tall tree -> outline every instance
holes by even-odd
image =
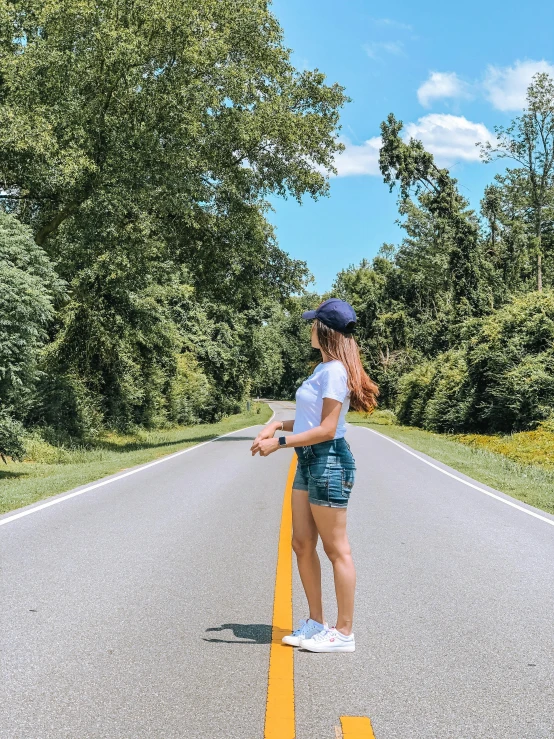
[[[82,398],[81,408],[97,407],[108,421],[119,424],[156,422],[166,411],[172,380],[179,371],[178,353],[191,350],[230,409],[247,390],[249,381],[248,320],[261,324],[263,303],[300,291],[308,276],[306,266],[280,250],[266,215],[269,194],[318,197],[326,194],[335,154],[343,148],[337,138],[339,110],[346,100],[342,86],[328,85],[319,70],[298,72],[292,64],[278,23],[265,0],[152,0],[20,0],[0,3],[0,203],[32,228],[36,242],[44,247],[69,285],[69,301],[59,313],[58,331],[47,353],[50,398],[62,378],[72,397]],[[67,398],[57,408],[73,407]],[[190,334],[200,339],[191,347]]]
[[[536,260],[536,287],[541,292],[543,285],[543,265],[544,235],[545,229],[550,228],[554,218],[554,81],[545,73],[536,74],[527,92],[527,107],[521,116],[515,118],[508,127],[495,126],[497,141],[480,143],[482,157],[487,163],[496,159],[509,159],[515,161],[519,166],[513,169],[507,169],[507,175],[500,179],[516,181],[524,185],[522,190],[532,228],[533,244]]]
[[[412,193],[416,195],[422,207],[431,214],[437,243],[448,252],[450,286],[459,317],[482,312],[490,307],[490,298],[481,289],[482,254],[480,249],[478,221],[473,212],[468,209],[468,203],[458,192],[455,179],[451,177],[447,169],[442,169],[437,166],[431,154],[427,152],[420,141],[412,139],[406,143],[401,136],[403,124],[391,114],[380,124],[383,144],[380,152],[380,167],[385,183],[389,184],[390,190],[398,183],[400,187],[400,208],[402,213],[408,208]]]
[[[124,212],[140,205],[159,216],[167,215],[194,224],[199,210],[223,207],[235,199],[250,203],[267,193],[324,195],[328,182],[321,170],[332,169],[333,155],[342,148],[335,137],[339,108],[346,100],[339,85],[327,86],[320,71],[296,71],[283,44],[282,31],[264,0],[238,0],[234,2],[179,0],[140,0],[128,4],[112,0],[22,0],[2,5],[3,28],[11,28],[10,37],[0,40],[0,183],[10,207],[32,226],[39,245],[87,205],[109,200]]]

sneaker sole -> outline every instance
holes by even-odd
[[[301,642],[299,646],[307,651],[322,653],[343,652],[355,652],[355,645],[348,645],[332,647],[307,646]]]
[[[284,636],[282,639],[282,643],[288,645],[299,647],[300,646],[300,642],[302,638],[289,635],[290,636]]]
[[[282,642],[283,644],[297,647],[300,646],[300,642],[299,638],[290,636],[286,636],[282,638]]]

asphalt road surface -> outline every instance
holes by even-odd
[[[12,521],[0,516],[1,563],[0,578],[0,738],[5,739],[263,739],[278,538],[287,471],[294,451],[280,450],[268,458],[250,457],[249,448],[258,426],[232,434],[98,488]],[[365,429],[350,426],[347,435],[359,468],[348,511],[349,534],[358,575],[354,621],[357,651],[352,654],[319,654],[294,650],[294,683],[297,739],[334,739],[339,716],[369,716],[377,739],[554,739],[554,517],[499,494],[499,500],[441,472],[450,469],[438,463],[433,467],[389,440]],[[331,625],[336,617],[332,571],[319,543],[323,569],[325,616]],[[293,568],[293,621],[306,617],[304,592]],[[272,403],[278,418],[293,418],[292,404]]]

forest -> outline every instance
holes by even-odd
[[[419,141],[402,139],[402,124],[392,113],[381,125],[380,169],[385,183],[398,195],[399,215],[405,235],[400,244],[383,244],[376,257],[338,273],[331,293],[352,303],[359,318],[357,334],[368,373],[380,384],[380,407],[393,410],[401,423],[438,432],[510,433],[554,422],[554,81],[546,74],[537,74],[528,89],[526,109],[507,127],[495,127],[495,141],[479,144],[483,161],[505,160],[506,167],[485,190],[477,213],[461,195],[456,181],[446,169],[440,169]],[[295,364],[299,355],[294,343],[299,332],[288,329],[291,339],[281,357],[282,365]],[[286,397],[293,391],[290,375],[284,373],[277,389]],[[268,382],[266,393],[276,387]]]
[[[331,294],[351,301],[359,317],[357,335],[367,370],[380,387],[380,407],[394,410],[400,422],[436,431],[507,432],[531,428],[554,417],[554,80],[539,73],[528,89],[526,110],[506,128],[497,127],[495,141],[481,144],[483,162],[503,159],[507,167],[485,190],[477,213],[460,193],[455,179],[415,140],[405,141],[402,124],[392,113],[381,125],[380,167],[384,183],[397,197],[404,235],[400,244],[384,244],[376,257],[339,272],[329,294],[311,292],[309,265],[290,257],[279,245],[267,217],[270,196],[325,197],[339,152],[340,109],[348,100],[344,88],[317,71],[295,69],[278,23],[263,0],[154,3],[78,0],[35,0],[0,3],[0,455],[24,459],[26,434],[38,433],[52,444],[87,444],[109,429],[157,428],[214,421],[241,408],[244,399],[257,395],[290,399],[316,360],[301,313]]]

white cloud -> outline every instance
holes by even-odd
[[[379,60],[382,52],[395,55],[400,55],[404,54],[404,44],[400,41],[389,41],[387,42],[374,42],[365,44],[364,49],[369,57],[372,59]]]
[[[523,61],[517,60],[513,66],[504,67],[488,66],[483,84],[488,98],[495,108],[503,111],[520,110],[525,107],[527,88],[531,82],[533,75],[540,72],[545,72],[554,78],[554,66],[544,60],[538,61],[529,60]]]
[[[405,140],[412,138],[421,140],[424,146],[435,158],[437,165],[447,167],[459,161],[479,161],[479,149],[475,144],[480,141],[494,141],[494,135],[488,130],[484,124],[472,122],[461,116],[456,116],[449,114],[430,114],[421,118],[415,123],[408,123],[405,128]]]
[[[459,78],[455,72],[432,72],[429,77],[419,88],[417,92],[418,100],[424,107],[428,107],[433,100],[443,98],[471,98],[470,85]]]
[[[342,141],[346,147],[344,152],[336,158],[335,163],[339,177],[353,176],[358,175],[379,175],[379,150],[381,146],[381,137],[377,136],[366,141],[361,145],[352,144],[347,140]]]
[[[459,161],[473,162],[479,160],[479,149],[476,145],[477,142],[494,141],[494,136],[483,124],[470,121],[464,117],[447,114],[429,114],[419,119],[416,123],[412,122],[405,125],[404,139],[407,143],[412,138],[420,140],[428,151],[432,153],[438,166],[448,167]],[[334,159],[339,177],[362,175],[379,175],[379,150],[381,146],[381,138],[376,136],[359,145],[352,144],[347,140],[342,140],[346,148],[342,154]]]

